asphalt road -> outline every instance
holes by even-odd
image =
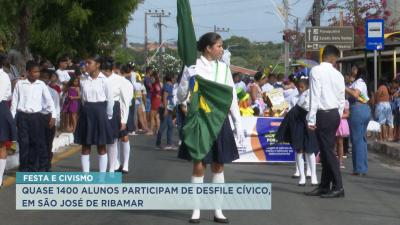
[[[364,177],[357,177],[351,176],[351,160],[347,159],[343,175],[346,197],[338,199],[322,199],[318,197],[308,197],[303,195],[303,191],[312,190],[311,186],[301,187],[297,186],[297,180],[290,178],[294,170],[294,165],[286,164],[231,164],[225,166],[225,177],[227,182],[272,182],[272,211],[224,211],[225,215],[230,219],[230,224],[251,225],[294,225],[299,224],[315,225],[319,224],[330,225],[400,225],[400,162],[370,153],[369,158],[370,173]],[[188,224],[188,219],[191,215],[191,211],[110,211],[106,210],[100,211],[19,211],[15,210],[15,183],[0,189],[0,225],[96,225],[123,225],[127,224],[138,225],[171,225]],[[130,173],[124,176],[124,182],[183,182],[190,181],[192,163],[176,159],[177,152],[154,149],[154,137],[142,136],[135,136],[131,138],[132,149],[130,165]],[[56,162],[53,171],[80,171],[80,154],[78,152]],[[202,211],[201,224],[213,224],[213,211]],[[98,168],[96,154],[92,154],[92,168]],[[210,180],[210,170],[205,179]],[[318,165],[318,174],[321,169]],[[7,183],[11,183],[10,178]]]

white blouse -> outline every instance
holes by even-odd
[[[304,109],[304,110],[309,111],[310,101],[310,90],[308,89],[306,90],[302,93],[300,94],[298,98],[297,105]]]
[[[12,99],[11,112],[14,118],[17,112],[17,111],[27,113],[39,113],[45,111],[52,114],[52,118],[56,119],[56,112],[54,103],[48,88],[46,84],[42,81],[38,80],[32,83],[27,79],[23,80],[17,81],[14,91]]]
[[[126,123],[128,118],[129,112],[129,107],[131,103],[131,101],[133,97],[133,87],[131,83],[125,78],[114,73],[113,73],[108,77],[107,78],[110,86],[112,90],[112,94],[113,98],[114,101],[118,101],[120,103],[121,119],[121,123],[127,124]]]
[[[8,101],[10,98],[12,94],[11,83],[10,79],[7,73],[4,72],[3,69],[0,69],[0,102],[3,101]]]
[[[97,78],[93,79],[91,76],[83,77],[80,81],[81,89],[81,93],[82,103],[88,102],[92,103],[99,102],[103,102],[107,101],[107,114],[109,118],[112,118],[113,112],[114,101],[112,93],[112,89],[106,77],[101,71]]]
[[[229,66],[222,62],[218,61],[210,61],[203,56],[197,59],[195,68],[190,68],[184,72],[181,82],[178,88],[178,100],[183,103],[187,98],[189,90],[189,81],[191,76],[198,75],[205,79],[212,81],[232,87],[232,103],[230,109],[230,114],[232,118],[234,123],[240,123],[240,113],[238,105],[237,96],[235,86]]]

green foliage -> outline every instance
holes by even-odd
[[[122,30],[129,22],[130,16],[136,8],[138,4],[141,0],[37,0],[0,0],[0,25],[0,39],[7,43],[7,47],[15,46],[15,40],[18,35],[19,17],[20,9],[23,4],[28,5],[29,13],[29,46],[32,52],[39,54],[51,59],[55,59],[61,54],[67,52],[79,55],[83,57],[93,54],[111,54],[122,42]]]
[[[114,51],[114,55],[113,56],[116,62],[122,63],[125,64],[129,62],[134,61],[136,64],[135,57],[135,52],[131,49],[127,48],[123,48],[119,47]]]
[[[275,66],[279,61],[281,54],[282,43],[276,44],[271,42],[261,43],[249,42],[251,41],[244,37],[233,36],[225,40],[224,41],[224,47],[229,49],[232,54],[231,60],[231,64],[247,68],[256,70],[260,67],[266,67],[270,65]]]

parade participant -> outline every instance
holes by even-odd
[[[21,80],[17,82],[13,95],[11,109],[12,114],[16,120],[18,135],[19,152],[20,164],[19,171],[24,172],[45,172],[47,168],[49,160],[48,157],[49,157],[46,140],[46,125],[50,128],[54,127],[55,123],[56,115],[54,103],[47,86],[43,81],[38,80],[40,74],[39,65],[32,61],[28,61],[26,65],[26,69],[28,75],[26,80]],[[44,110],[51,114],[51,117],[47,117],[47,125],[43,121],[43,115],[41,112]]]
[[[353,175],[359,175],[366,174],[368,170],[368,149],[366,137],[366,133],[368,124],[371,118],[371,111],[367,101],[369,101],[367,88],[366,81],[366,74],[364,69],[354,66],[352,69],[351,78],[350,78],[352,82],[350,86],[346,88],[346,93],[349,95],[350,111],[349,123],[350,129],[352,149]]]
[[[124,89],[125,97],[129,102],[129,107],[128,118],[126,124],[125,129],[119,132],[119,146],[118,150],[122,150],[123,155],[118,152],[117,156],[117,160],[116,167],[119,163],[119,156],[123,156],[122,164],[117,171],[122,173],[127,174],[129,170],[129,160],[131,148],[130,147],[130,143],[129,139],[128,134],[134,131],[134,101],[133,86],[129,79],[125,79],[124,83]],[[128,66],[120,66],[121,77],[126,77],[130,75],[130,70]]]
[[[51,162],[53,157],[53,153],[52,151],[53,147],[53,143],[55,136],[56,132],[56,128],[59,124],[60,120],[60,96],[58,92],[49,85],[47,85],[49,91],[55,106],[56,120],[55,126],[51,127],[48,126],[48,122],[51,117],[51,113],[46,110],[47,109],[42,110],[43,117],[43,121],[45,129],[46,144],[48,155],[48,163],[46,168],[46,172],[50,172],[51,170]],[[45,84],[49,82],[49,80],[55,72],[54,70],[42,69],[40,75],[40,80],[44,82]]]
[[[232,95],[232,102],[227,103],[230,107],[229,111],[235,126],[235,132],[238,137],[239,141],[244,139],[244,135],[241,128],[240,120],[240,116],[235,87],[229,67],[224,63],[218,61],[221,57],[223,52],[222,43],[222,39],[219,34],[210,32],[201,36],[198,42],[197,48],[202,54],[197,61],[194,69],[191,68],[184,73],[178,91],[178,97],[181,102],[187,99],[188,93],[190,76],[197,75],[203,79],[216,82],[219,86],[223,85],[231,88]],[[188,119],[184,129],[184,141],[181,146],[178,157],[183,159],[192,160],[193,164],[192,183],[203,183],[205,170],[207,164],[211,164],[213,174],[212,183],[224,183],[224,163],[230,163],[239,158],[238,152],[229,119],[227,114],[224,122],[215,141],[212,145],[211,149],[191,149],[190,153],[185,142],[190,135],[185,128],[190,125],[189,121],[191,118]],[[214,213],[214,221],[222,223],[228,223],[228,219],[223,215],[222,210],[216,209]],[[195,208],[189,221],[191,223],[200,223],[200,210]],[[201,156],[194,160],[192,155]],[[198,161],[204,154],[205,156]],[[224,99],[219,100],[224,101]]]
[[[114,63],[112,58],[106,57],[101,65],[101,70],[106,77],[107,81],[111,88],[111,94],[114,100],[113,113],[112,119],[110,121],[112,131],[113,143],[107,145],[107,150],[109,158],[109,171],[114,172],[116,165],[118,153],[118,140],[120,137],[121,132],[126,130],[126,126],[128,119],[129,111],[129,107],[133,96],[131,84],[125,79],[123,77],[116,74],[112,71]],[[127,143],[127,138],[124,138],[125,142],[122,143],[123,148],[123,152],[130,151],[130,146],[128,141]],[[123,137],[126,137],[125,131]]]
[[[99,172],[106,172],[108,160],[106,149],[106,145],[114,143],[113,131],[109,120],[113,115],[114,100],[112,93],[112,89],[105,75],[99,70],[104,60],[99,56],[95,56],[87,59],[86,64],[86,69],[90,76],[82,76],[80,81],[81,85],[81,93],[82,107],[80,111],[76,130],[74,134],[74,139],[75,143],[82,145],[81,163],[83,172],[90,172],[90,160],[91,146],[96,144],[98,153],[99,167]]]
[[[306,177],[304,169],[304,155],[306,156],[307,162],[310,168],[311,176],[311,185],[318,185],[318,182],[316,172],[316,168],[315,153],[318,152],[318,146],[315,132],[308,129],[306,117],[309,107],[309,83],[308,79],[300,79],[297,83],[297,87],[299,94],[297,103],[287,114],[281,124],[276,134],[276,139],[280,142],[288,142],[296,151],[296,162],[297,170],[299,173],[299,178],[298,186],[305,186],[306,182]]]
[[[7,56],[3,54],[0,54],[0,187],[2,186],[3,180],[3,176],[6,165],[7,152],[6,149],[6,142],[11,141],[15,141],[17,137],[16,125],[9,108],[7,102],[10,98],[12,94],[12,87],[10,79],[7,73],[4,72],[2,67],[4,59],[6,61]]]
[[[252,107],[251,106],[251,102],[250,95],[243,90],[245,89],[240,88],[238,89],[237,90],[237,96],[239,103],[239,108],[241,116],[246,117],[250,117],[254,116],[254,111]]]
[[[310,130],[316,130],[317,137],[322,167],[321,180],[319,187],[310,192],[306,192],[305,195],[319,196],[323,198],[329,198],[344,197],[344,192],[339,164],[338,160],[334,151],[336,136],[336,131],[340,123],[340,118],[343,113],[345,102],[345,84],[343,75],[334,67],[340,54],[339,50],[334,45],[328,45],[324,48],[322,56],[323,61],[320,65],[313,67],[310,73],[310,109],[307,116],[308,126]]]

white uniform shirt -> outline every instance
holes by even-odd
[[[48,86],[47,85],[50,94],[52,98],[55,107],[56,121],[56,126],[58,126],[60,122],[60,97],[57,91],[56,91],[52,88]],[[46,109],[49,108],[45,106],[41,106],[43,107],[42,112],[43,114],[47,114],[51,113]]]
[[[133,97],[133,93],[132,90],[133,88],[131,83],[126,79],[125,78],[114,73],[113,73],[108,77],[107,78],[110,86],[112,90],[112,94],[114,101],[118,101],[120,103],[121,119],[121,123],[127,124],[126,123],[128,119],[129,109],[130,103]]]
[[[98,102],[103,102],[107,101],[107,114],[109,118],[112,118],[113,112],[114,100],[112,94],[112,88],[111,88],[107,79],[104,74],[100,72],[97,78],[94,79],[90,76],[85,77],[81,78],[80,82],[81,88],[81,93],[82,103],[89,102],[93,103]]]
[[[70,76],[68,72],[68,70],[63,70],[59,69],[55,72],[57,73],[59,82],[63,85],[62,83],[65,82],[69,82],[70,78]]]
[[[313,67],[310,73],[310,103],[309,112],[307,116],[307,120],[309,125],[316,125],[316,115],[318,110],[328,110],[338,108],[340,117],[343,113],[345,101],[345,84],[343,75],[339,71],[334,68],[332,64],[323,61],[320,65]]]
[[[296,104],[305,110],[308,111],[309,109],[310,101],[309,103],[310,99],[309,94],[310,92],[308,88],[307,90],[306,90],[302,93],[298,95],[298,99]]]
[[[360,91],[360,96],[363,96],[364,99],[368,101],[369,100],[367,88],[366,84],[363,79],[359,78],[350,85],[349,88],[354,89],[356,89]]]
[[[0,102],[2,101],[6,101],[10,100],[12,93],[11,82],[9,77],[8,74],[3,71],[3,69],[0,69]]]
[[[56,119],[56,115],[55,106],[48,87],[43,81],[37,80],[32,83],[27,79],[18,81],[15,87],[14,92],[12,98],[11,112],[14,118],[17,112],[17,111],[27,113],[36,113],[46,111],[52,114],[52,118]]]
[[[196,62],[195,72],[194,73],[201,76],[202,78],[216,82],[222,84],[228,85],[232,87],[232,103],[230,109],[230,113],[234,123],[236,124],[240,124],[240,113],[238,105],[237,96],[235,86],[229,66],[222,62],[216,61],[210,61],[203,56],[201,56]],[[188,77],[183,77],[180,84],[180,87],[178,87],[178,97],[180,101],[186,100],[189,91],[188,88]]]

